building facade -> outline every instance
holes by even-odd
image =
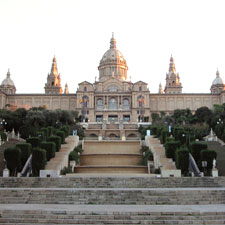
[[[99,79],[93,83],[86,81],[79,83],[77,92],[73,94],[69,93],[68,85],[66,83],[64,93],[61,86],[61,78],[58,72],[56,59],[54,56],[50,73],[47,76],[47,82],[44,88],[46,93],[42,94],[16,94],[16,88],[10,76],[9,70],[7,76],[2,82],[0,86],[0,108],[5,108],[7,105],[14,109],[22,107],[27,108],[45,106],[50,110],[58,109],[69,110],[76,110],[82,115],[83,119],[93,122],[106,120],[109,121],[129,121],[133,122],[142,121],[151,121],[151,114],[161,112],[170,113],[176,109],[184,109],[188,108],[193,111],[200,107],[205,106],[212,109],[214,104],[221,104],[225,102],[225,87],[218,71],[210,89],[211,93],[206,94],[182,93],[182,86],[179,75],[176,71],[175,66],[174,59],[171,55],[169,66],[169,70],[166,74],[166,83],[164,91],[160,83],[158,93],[150,93],[147,83],[140,81],[133,83],[127,80],[127,76],[128,66],[122,54],[117,48],[114,36],[112,36],[110,43],[110,47],[103,56],[98,67],[99,73]]]

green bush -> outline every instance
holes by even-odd
[[[69,127],[65,125],[66,126],[63,126],[60,130],[64,132],[65,133],[65,137],[68,137],[70,133],[70,128]]]
[[[47,128],[47,137],[49,137],[53,135],[53,128],[54,127],[50,126],[48,127]]]
[[[191,153],[197,163],[199,164],[199,163],[201,159],[201,155],[200,155],[202,150],[207,150],[207,144],[202,143],[198,142],[193,142],[192,144],[191,142],[190,149]]]
[[[0,133],[1,137],[1,140],[5,142],[7,139],[7,134],[5,132],[1,131]]]
[[[4,153],[4,157],[6,161],[7,165],[7,167],[10,171],[10,175],[15,176],[16,176],[18,171],[20,170],[21,164],[21,152],[19,148],[15,147],[11,147],[6,149],[5,149]]]
[[[189,153],[188,149],[184,149],[186,148],[182,149],[178,149],[176,152],[176,165],[177,169],[181,169],[181,173],[185,175],[188,173],[189,167]]]
[[[48,161],[55,156],[56,146],[55,142],[42,142],[41,144],[41,148],[46,150],[46,157],[47,161]]]
[[[23,168],[26,163],[26,162],[30,155],[31,154],[32,146],[30,143],[20,143],[15,146],[18,147],[21,151],[21,168]]]
[[[61,144],[65,144],[65,135],[64,131],[60,131],[60,130],[56,132],[56,136],[59,136],[61,139]]]
[[[38,148],[34,148],[32,154],[32,171],[34,176],[39,176],[39,172],[40,170],[45,168],[46,162],[46,151],[44,149]]]
[[[54,142],[56,146],[56,152],[58,152],[60,150],[61,146],[61,137],[57,136],[50,136],[47,140],[47,142]]]
[[[171,140],[171,141],[166,142],[165,146],[166,152],[166,157],[168,158],[172,158],[173,160],[174,161],[175,161],[175,157],[176,151],[180,146],[180,142],[178,141]]]
[[[169,136],[169,131],[167,129],[163,129],[161,133],[160,140],[162,144],[166,143],[166,141]]]
[[[142,165],[147,166],[147,161],[149,160],[153,161],[153,154],[151,150],[148,148],[150,147],[144,146],[143,145],[141,149],[142,153],[142,158],[141,163]]]
[[[31,144],[32,146],[32,148],[39,148],[41,143],[41,139],[37,137],[30,137],[32,138],[28,138],[26,141],[26,142]]]
[[[41,128],[40,131],[44,133],[45,141],[47,137],[48,139],[48,129],[46,128]]]
[[[213,150],[202,150],[201,153],[201,161],[207,161],[207,170],[211,170],[213,167],[213,159],[216,159],[217,155],[217,153]]]
[[[78,145],[78,146],[74,148],[74,151],[81,153],[82,153],[83,149],[82,150],[82,145]]]
[[[45,133],[42,131],[38,131],[36,135],[38,135],[36,136],[42,140],[40,141],[44,141],[46,138]]]

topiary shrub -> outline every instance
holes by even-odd
[[[4,153],[4,157],[6,161],[7,165],[7,167],[10,171],[10,175],[12,176],[16,176],[18,171],[20,170],[21,164],[21,150],[19,148],[15,147],[11,147],[6,149],[5,149]]]
[[[61,137],[57,136],[50,136],[47,140],[47,142],[54,142],[56,146],[56,152],[58,152],[60,150],[61,146]]]
[[[65,144],[65,135],[64,131],[60,131],[60,130],[56,132],[56,136],[62,137],[61,138],[61,144]]]
[[[188,149],[184,148],[182,149],[177,149],[176,154],[176,161],[175,159],[177,169],[181,169],[181,173],[185,175],[188,173],[189,169],[189,153]]]
[[[160,141],[162,144],[166,143],[166,141],[169,136],[169,131],[167,129],[163,129],[161,133],[160,140]]]
[[[175,157],[176,151],[180,146],[180,142],[178,141],[171,140],[171,141],[166,142],[165,146],[166,152],[166,157],[168,158],[172,158],[173,160],[174,161],[175,161]]]
[[[53,135],[53,128],[54,127],[50,126],[48,127],[47,128],[47,137],[49,137]]]
[[[198,142],[194,142],[192,143],[191,143],[190,147],[190,151],[196,162],[199,164],[201,159],[201,151],[203,150],[207,150],[207,144],[202,143]]]
[[[38,131],[36,135],[38,135],[36,136],[42,140],[40,141],[44,141],[46,138],[44,132],[40,131]]]
[[[70,128],[68,126],[64,125],[60,130],[64,132],[65,133],[65,137],[68,137],[70,133]]]
[[[147,164],[148,160],[153,161],[153,154],[151,150],[150,151],[149,147],[145,146],[142,146],[141,150],[142,154],[142,158],[141,163],[142,165],[147,166]]]
[[[26,141],[26,142],[31,144],[32,146],[32,148],[39,148],[41,143],[41,139],[37,137],[30,137],[32,138],[28,138]]]
[[[45,141],[48,137],[48,129],[46,128],[41,128],[40,131],[44,133]]]
[[[207,161],[207,170],[211,170],[213,167],[213,159],[216,159],[217,155],[217,153],[213,150],[202,150],[200,154],[201,156],[201,161]]]
[[[26,163],[26,162],[30,155],[31,154],[32,146],[30,143],[20,143],[15,146],[18,147],[21,151],[21,169],[23,168]]]
[[[39,174],[40,170],[45,168],[46,162],[46,151],[44,149],[38,148],[34,148],[32,154],[32,171],[34,176],[39,176]]]
[[[4,132],[2,131],[0,132],[1,140],[5,142],[7,139],[7,134]]]
[[[46,157],[47,161],[48,161],[55,156],[56,146],[55,142],[42,142],[41,144],[41,148],[46,150]]]

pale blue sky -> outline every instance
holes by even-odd
[[[225,79],[225,0],[154,0],[116,0],[112,1],[104,0],[0,0],[0,28],[1,32],[0,43],[0,83],[5,77],[9,67],[11,72],[11,77],[15,83],[18,93],[44,93],[44,87],[54,54],[57,56],[58,69],[61,74],[63,90],[66,82],[68,82],[70,93],[75,93],[77,84],[85,80],[93,82],[98,73],[98,66],[102,56],[109,47],[109,42],[113,31],[117,42],[117,47],[122,53],[127,61],[128,67],[128,77],[132,77],[133,82],[140,80],[147,82],[151,93],[158,93],[158,86],[161,81],[164,89],[166,74],[168,70],[170,54],[173,54],[176,68],[179,73],[183,87],[183,92],[187,93],[196,92],[209,92],[211,84],[216,75],[216,71],[218,66],[222,79]]]

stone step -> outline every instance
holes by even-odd
[[[31,177],[29,178],[26,177],[22,178],[13,177],[5,178],[0,177],[0,187],[35,187],[64,188],[92,188],[96,187],[113,188],[115,187],[120,188],[167,188],[192,187],[225,187],[225,177],[219,177],[215,178],[209,177],[188,177],[174,178],[176,177],[162,178],[152,177],[146,174],[140,175],[121,174],[119,175],[105,175],[97,174],[93,173],[93,175],[89,174],[71,174],[72,177],[48,178]]]
[[[130,166],[135,165],[133,166],[140,165],[142,158],[143,157],[139,154],[82,154],[80,157],[80,165],[83,166],[103,165],[108,166],[112,166],[110,165],[117,166],[122,166],[127,165],[125,166]]]
[[[81,204],[90,205],[88,204],[100,205],[98,204],[107,205],[125,205],[136,205],[134,204],[143,205],[196,205],[225,204],[225,188],[201,188],[197,189],[195,188],[177,188],[173,189],[169,188],[114,188],[108,188],[0,188],[0,204]]]
[[[110,165],[111,166],[98,165],[94,166],[76,166],[74,169],[74,173],[85,173],[89,174],[94,173],[109,173],[116,174],[114,173],[123,174],[147,174],[148,172],[148,170],[146,166],[128,166]]]
[[[32,204],[29,211],[28,209],[29,205],[12,206],[11,204],[10,209],[0,209],[0,224],[72,224],[224,224],[225,213],[224,206],[216,211],[216,205],[211,207],[200,206],[194,207],[190,210],[185,206],[180,206],[180,208],[176,206],[167,206],[160,211],[159,205],[145,208],[139,205],[133,207],[129,206],[99,206],[94,209],[94,206],[89,206],[85,208],[77,206],[67,207],[64,205],[58,207],[53,205],[49,205],[44,209],[40,209],[41,206],[34,207]],[[17,210],[19,206],[21,210]]]
[[[86,154],[140,154],[140,149],[141,149],[140,145],[140,141],[115,141],[111,140],[110,142],[108,141],[91,141],[85,140],[84,142],[83,149],[84,149],[83,153]]]

